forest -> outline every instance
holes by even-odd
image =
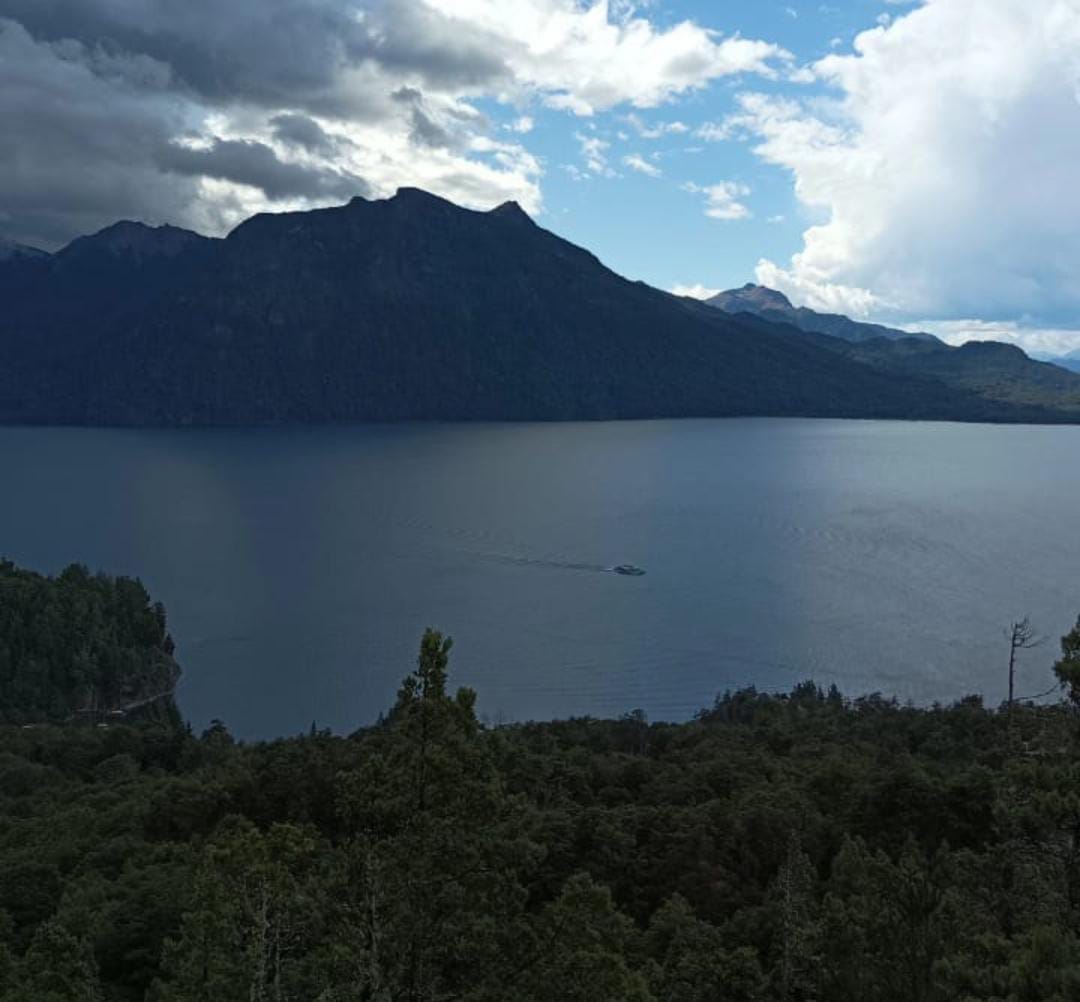
[[[488,727],[478,722],[475,692],[450,685],[451,640],[429,629],[394,704],[374,723],[345,736],[322,731],[266,742],[238,743],[220,721],[196,735],[162,699],[107,716],[71,713],[94,691],[131,694],[171,647],[163,612],[136,582],[91,576],[79,567],[47,579],[5,565],[0,582],[0,1001],[5,1002],[300,1002],[496,1002],[811,1002],[1067,1002],[1080,996],[1080,624],[1061,641],[1061,702],[987,707],[977,695],[922,709],[874,694],[852,699],[807,681],[783,696],[747,690],[725,693],[688,723],[650,722],[638,711],[614,720],[580,719]]]

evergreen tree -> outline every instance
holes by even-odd
[[[520,805],[503,790],[488,741],[475,716],[475,693],[462,688],[452,697],[447,692],[447,667],[451,641],[430,629],[423,636],[416,670],[406,678],[387,723],[372,738],[360,767],[342,780],[341,808],[349,833],[349,916],[353,939],[347,986],[355,998],[412,1002],[485,997],[486,988],[518,965],[528,941],[520,929],[526,895],[519,876],[536,854],[526,835]]]
[[[1080,617],[1073,629],[1061,639],[1062,658],[1054,665],[1054,671],[1074,708],[1080,708]]]
[[[16,988],[5,995],[2,1002],[102,1002],[103,997],[95,958],[88,944],[83,940],[76,939],[57,922],[50,920],[39,927],[20,966]]]

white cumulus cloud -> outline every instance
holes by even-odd
[[[785,265],[763,260],[756,277],[812,307],[908,316],[1024,318],[1037,327],[1066,326],[1080,315],[1080,198],[1075,166],[1080,160],[1080,0],[931,0],[857,36],[852,53],[826,56],[811,68],[830,96],[795,100],[745,93],[724,129],[752,135],[758,156],[792,172],[797,198],[822,221],[806,230],[802,249]]]
[[[423,0],[430,9],[459,24],[468,36],[488,35],[490,50],[512,71],[513,80],[506,86],[543,93],[546,104],[585,116],[625,103],[641,108],[655,107],[679,94],[702,87],[715,79],[742,73],[776,75],[775,63],[790,61],[790,54],[776,44],[735,36],[723,37],[686,19],[663,29],[625,9],[621,18],[605,0]]]
[[[971,341],[994,341],[1015,344],[1031,355],[1046,357],[1064,357],[1080,349],[1080,329],[1046,329],[1034,328],[1012,321],[987,321],[975,319],[946,320],[925,320],[905,324],[903,328],[913,331],[926,331],[934,334],[949,344],[958,345]]]

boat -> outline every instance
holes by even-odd
[[[641,568],[631,564],[622,564],[611,568],[615,573],[627,576],[643,576],[646,572]]]

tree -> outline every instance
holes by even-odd
[[[1018,651],[1035,648],[1043,643],[1043,639],[1037,637],[1028,617],[1026,616],[1019,620],[1013,622],[1007,632],[1010,648],[1008,668],[1008,706],[1010,735],[1012,730],[1014,700],[1015,696],[1015,670]]]
[[[158,993],[162,1002],[213,1002],[230,997],[255,1002],[280,1002],[300,996],[294,989],[292,961],[301,952],[307,929],[315,923],[320,901],[313,889],[317,842],[312,832],[291,824],[275,824],[264,834],[244,818],[226,818],[206,851],[195,882],[193,905],[183,917],[179,938],[166,945],[166,978]]]
[[[651,917],[645,939],[647,952],[650,958],[649,977],[650,988],[657,999],[669,1002],[757,1002],[765,997],[766,983],[755,951],[747,946],[728,951],[720,929],[697,918],[686,899],[676,894],[667,900]]]
[[[96,962],[92,951],[84,940],[76,939],[56,921],[50,920],[38,928],[21,966],[19,988],[5,996],[5,1002],[101,1002],[102,994]]]
[[[775,964],[779,997],[785,1002],[815,998],[814,975],[819,965],[818,949],[820,930],[814,893],[817,877],[811,862],[800,847],[798,836],[793,830],[789,835],[787,855],[777,875],[773,889],[780,915],[779,946]]]
[[[350,998],[414,1002],[483,997],[488,985],[497,984],[528,957],[530,946],[520,927],[526,895],[519,874],[535,857],[517,801],[507,796],[495,766],[489,742],[475,716],[475,693],[461,688],[452,698],[447,692],[447,668],[451,641],[432,629],[422,639],[416,670],[405,679],[387,722],[367,737],[360,767],[342,777],[339,806],[348,832],[347,918],[351,940],[344,978]]]
[[[558,898],[546,909],[539,925],[540,952],[535,963],[518,978],[514,998],[526,1002],[655,1002],[644,978],[627,963],[627,956],[633,954],[637,933],[631,920],[617,909],[608,889],[595,883],[587,874],[577,874],[568,880]]]
[[[1054,665],[1054,671],[1074,708],[1080,709],[1080,617],[1073,629],[1061,639],[1062,658]]]

